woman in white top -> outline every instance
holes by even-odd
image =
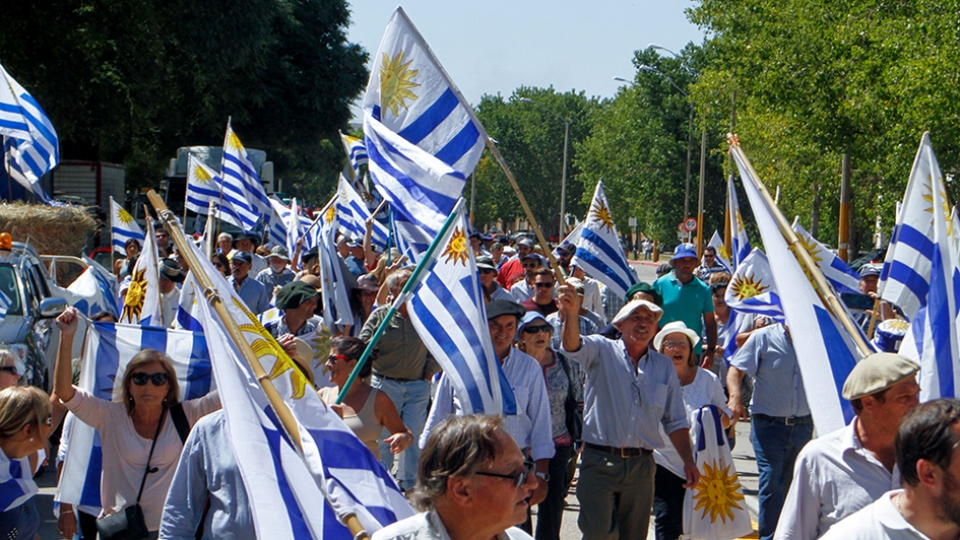
[[[694,350],[701,338],[681,321],[675,321],[664,326],[652,341],[656,350],[665,355],[672,361],[678,376],[688,417],[704,406],[714,405],[720,409],[723,428],[729,427],[731,412],[726,405],[727,401],[717,376],[710,371],[698,367]],[[686,483],[682,462],[671,445],[654,451],[656,466],[654,500],[655,530],[657,540],[674,540],[683,534],[682,520],[685,489],[682,484]]]
[[[159,432],[153,454],[149,462],[151,473],[147,475],[140,503],[151,539],[157,537],[165,498],[179,460],[183,445],[170,414],[170,408],[179,403],[179,387],[175,372],[166,354],[147,348],[136,355],[127,366],[122,379],[122,402],[102,400],[72,385],[71,347],[77,328],[77,311],[70,307],[56,319],[61,333],[55,372],[55,393],[77,418],[98,430],[101,440],[104,465],[101,480],[101,503],[104,515],[115,513],[135,504],[155,435]],[[190,425],[206,414],[220,408],[220,399],[215,391],[202,398],[182,402],[183,412]]]

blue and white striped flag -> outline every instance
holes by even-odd
[[[368,169],[376,187],[392,207],[397,229],[407,237],[414,259],[429,246],[460,196],[468,175],[472,173],[481,155],[488,136],[473,111],[401,7],[397,8],[389,22],[374,61],[364,100],[364,143],[369,156]]]
[[[335,202],[341,232],[346,236],[360,239],[364,238],[366,230],[366,220],[371,217],[371,212],[363,198],[342,174],[340,176],[336,202]],[[371,242],[381,253],[385,248],[389,238],[388,228],[378,221],[374,220],[371,238]]]
[[[911,322],[910,329],[901,344],[901,353],[919,361],[921,368],[920,374],[921,400],[956,396],[960,381],[960,353],[957,338],[957,296],[960,280],[955,264],[957,256],[953,249],[954,221],[949,217],[950,208],[940,169],[928,133],[924,133],[913,166],[881,275],[879,294],[881,298],[899,306]]]
[[[5,317],[8,310],[12,304],[12,301],[10,297],[2,291],[0,291],[0,321]]]
[[[225,322],[204,299],[199,302],[199,318],[210,347],[211,359],[236,457],[250,502],[257,538],[353,538],[337,520],[323,500],[334,501],[338,515],[354,513],[369,533],[414,513],[389,473],[332,409],[324,405],[305,377],[284,350],[246,307],[226,281],[205,258],[199,261],[217,291],[229,291],[223,298],[226,309],[250,347],[257,355],[270,380],[298,424],[295,433],[287,433],[235,340],[229,337]],[[297,450],[291,436],[297,438],[303,451]]]
[[[120,288],[123,299],[119,322],[147,326],[164,326],[170,321],[162,321],[160,296],[159,277],[158,253],[152,221],[147,219],[147,231],[142,250],[130,274],[124,281]]]
[[[428,350],[443,368],[444,376],[449,378],[459,399],[461,413],[516,414],[516,401],[511,388],[504,377],[493,348],[488,327],[484,301],[475,260],[467,235],[470,229],[463,202],[456,207],[458,213],[445,235],[437,240],[437,248],[423,270],[423,278],[410,291],[407,309],[411,321]]]
[[[344,267],[336,250],[336,236],[338,228],[338,222],[334,201],[320,214],[321,223],[318,227],[320,231],[318,247],[318,262],[320,269],[320,278],[322,283],[321,294],[321,300],[324,326],[329,329],[334,329],[336,324],[342,327],[354,325],[354,318],[351,307],[349,295],[350,291],[344,272]]]
[[[579,266],[590,276],[604,283],[616,297],[623,298],[630,287],[636,282],[631,271],[619,237],[603,187],[603,183],[601,179],[597,184],[591,205],[584,223],[580,238],[577,243],[577,249],[571,263]]]
[[[839,320],[842,314],[835,314],[821,299],[810,278],[788,245],[774,213],[780,211],[769,206],[759,190],[760,180],[756,177],[737,141],[733,138],[730,151],[736,162],[770,261],[771,272],[777,285],[783,310],[796,351],[807,400],[818,433],[829,433],[848,424],[854,415],[852,406],[842,398],[842,387],[853,367],[864,355]]]
[[[12,178],[29,190],[43,202],[48,204],[52,201],[39,183],[40,178],[46,173],[56,167],[60,160],[58,136],[51,122],[36,100],[0,65],[0,127],[0,138],[3,142],[5,168]]]
[[[338,132],[340,136],[351,167],[354,172],[352,176],[356,178],[360,176],[360,166],[368,164],[368,155],[363,140]]]
[[[117,290],[117,279],[111,274],[102,275],[106,272],[102,267],[96,268],[88,263],[88,267],[66,288],[80,298],[71,305],[88,317],[102,311],[107,311],[119,318]]]
[[[239,138],[232,129],[230,121],[228,123],[223,148],[223,155],[221,167],[221,176],[223,183],[223,219],[232,212],[241,222],[236,224],[246,232],[253,232],[259,219],[269,222],[272,216],[272,207],[258,175]]]
[[[6,512],[16,508],[26,502],[39,492],[39,487],[33,479],[33,474],[28,457],[10,460],[0,452],[0,512]]]
[[[172,360],[181,390],[181,400],[195,399],[206,395],[212,388],[211,368],[206,341],[201,333],[179,330],[98,322],[89,325],[85,339],[79,387],[102,399],[120,400],[121,394],[120,385],[126,366],[133,357],[143,349],[154,349],[168,354]],[[100,509],[100,473],[102,465],[102,454],[99,433],[84,422],[75,421],[69,439],[69,449],[63,468],[56,498],[60,502]]]
[[[726,271],[732,273],[732,267],[727,256],[723,241],[719,233],[715,230],[707,246],[714,248],[716,255],[716,261],[720,263],[724,267]]]
[[[785,321],[780,298],[768,259],[764,252],[758,248],[754,248],[750,254],[741,262],[727,287],[724,300],[731,309],[744,313],[752,313],[773,318],[779,322]]]
[[[187,180],[185,206],[196,213],[206,215],[209,211],[209,206],[211,202],[217,203],[221,199],[222,183],[220,175],[192,154],[188,155]]]
[[[576,246],[579,241],[585,221],[581,221],[576,227],[567,234],[554,250],[553,254],[555,258],[559,258],[560,254],[556,249],[563,245],[568,244]]]
[[[128,212],[110,196],[111,218],[111,234],[113,251],[126,255],[124,246],[127,241],[131,239],[139,240],[141,250],[144,244],[144,231]]]
[[[860,275],[845,262],[828,249],[801,226],[796,218],[792,226],[808,253],[837,292],[860,293],[859,287]]]
[[[732,242],[730,257],[729,261],[735,271],[743,259],[747,257],[751,251],[750,241],[745,229],[740,209],[733,176],[732,174],[728,177],[727,190],[731,236]]]

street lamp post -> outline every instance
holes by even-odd
[[[538,106],[549,112],[559,119],[564,122],[564,142],[562,166],[561,194],[560,209],[560,219],[558,240],[562,240],[565,233],[565,224],[566,220],[565,203],[566,198],[565,191],[567,179],[568,149],[570,120],[561,116],[551,109],[534,100],[529,98],[522,97],[517,101],[533,104]]]

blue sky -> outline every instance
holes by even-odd
[[[701,43],[705,33],[687,20],[684,10],[694,4],[687,0],[594,1],[572,0],[413,0],[399,5],[396,0],[352,0],[351,5],[351,23],[348,33],[349,41],[363,46],[373,58],[391,14],[398,5],[402,6],[469,102],[475,105],[483,94],[500,94],[507,98],[519,86],[553,87],[561,92],[573,89],[585,91],[588,96],[612,97],[620,83],[613,80],[614,75],[632,79],[635,71],[631,63],[633,52],[654,43],[677,52],[690,42]]]

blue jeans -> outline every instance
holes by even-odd
[[[773,537],[786,494],[792,480],[795,461],[800,450],[812,438],[813,426],[812,422],[790,426],[754,415],[751,420],[752,424],[751,440],[754,448],[759,474],[759,485],[758,502],[759,508],[758,531],[760,540],[768,540]]]
[[[413,435],[414,443],[401,453],[396,477],[401,488],[405,490],[410,490],[415,486],[418,462],[420,453],[418,442],[419,438],[423,431],[429,410],[430,392],[430,384],[427,380],[404,381],[390,380],[373,375],[371,385],[387,394],[394,404],[403,422]],[[394,456],[390,451],[389,446],[381,441],[379,445],[381,461],[387,471],[391,471],[394,463]],[[384,430],[384,437],[389,437],[390,433]]]

